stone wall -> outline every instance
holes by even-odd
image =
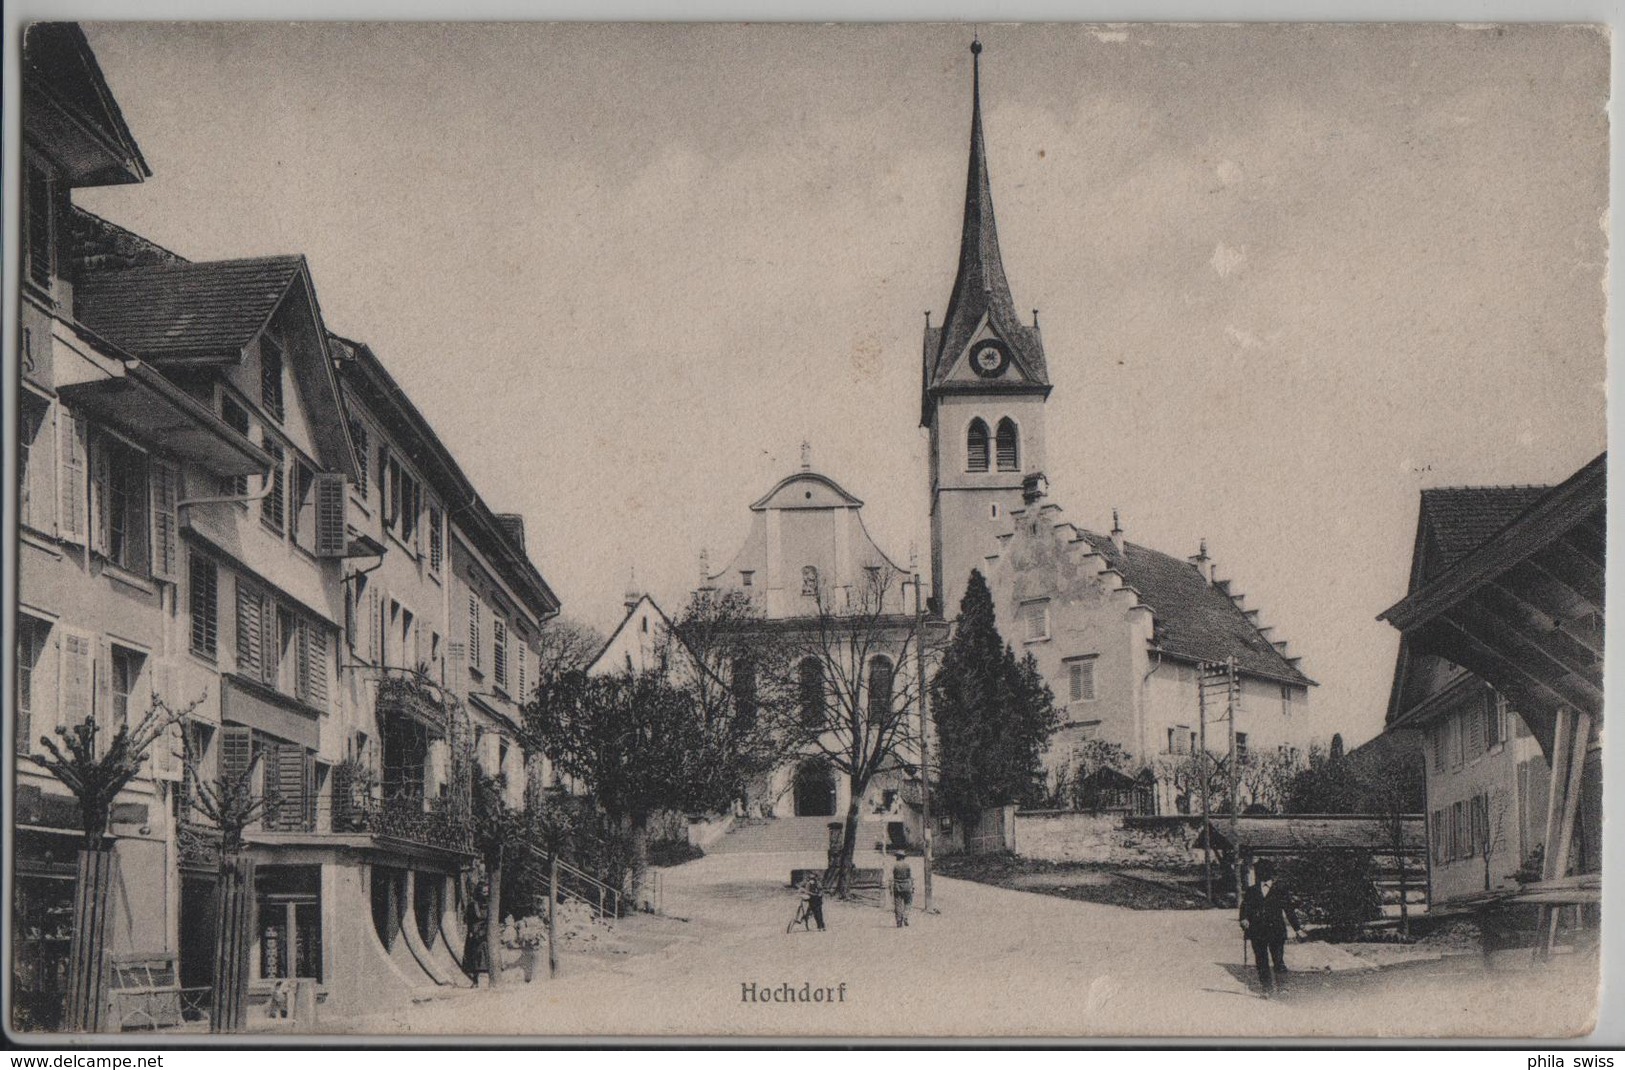
[[[1124,818],[1124,814],[1062,811],[1018,811],[1015,816],[1015,853],[1023,857],[1059,862],[1080,862],[1127,866],[1164,866],[1200,863],[1201,851],[1188,848],[1195,831],[1189,822]]]

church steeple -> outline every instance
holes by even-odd
[[[973,101],[969,158],[959,260],[956,277],[941,328],[926,327],[925,368],[926,409],[924,423],[929,421],[930,393],[948,379],[959,357],[979,334],[990,332],[1007,346],[1017,374],[1009,382],[1027,389],[1041,388],[1047,393],[1049,385],[1038,326],[1024,326],[1020,321],[1003,265],[998,241],[980,104],[980,40],[971,44],[973,59]]]

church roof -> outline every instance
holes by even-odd
[[[75,285],[75,315],[115,344],[143,358],[161,361],[167,357],[232,357],[258,335],[305,266],[303,256],[276,256],[200,263],[167,263],[86,275]]]
[[[1220,662],[1234,655],[1239,671],[1304,686],[1314,683],[1265,636],[1222,584],[1211,583],[1193,563],[1127,541],[1120,552],[1110,536],[1079,529],[1079,534],[1136,592],[1155,617],[1154,643],[1166,654],[1208,662]]]
[[[924,381],[929,388],[939,385],[986,317],[992,328],[1010,347],[1012,359],[1026,377],[1024,388],[1050,385],[1038,327],[1022,325],[1011,294],[999,249],[980,109],[979,78],[980,43],[973,44],[973,108],[970,149],[960,255],[956,277],[942,326],[926,329]],[[999,389],[998,384],[982,384],[982,389]]]

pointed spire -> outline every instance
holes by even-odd
[[[941,327],[935,332],[927,325],[927,389],[939,382],[968,345],[985,314],[994,330],[1009,347],[1028,385],[1048,388],[1049,382],[1036,324],[1030,328],[1021,323],[1004,269],[997,236],[980,101],[980,57],[983,47],[978,38],[970,45],[973,56],[973,99],[970,146],[959,260],[955,281]]]

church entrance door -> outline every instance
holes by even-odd
[[[794,779],[794,799],[796,816],[807,816],[829,817],[835,815],[836,793],[836,784],[830,764],[824,758],[809,758],[798,765]]]

